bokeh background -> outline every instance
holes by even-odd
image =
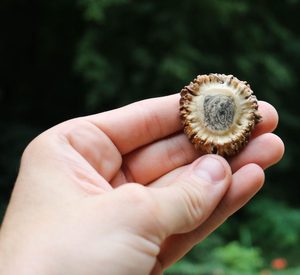
[[[241,210],[204,242],[196,247],[179,263],[167,271],[168,274],[300,274],[300,194],[299,181],[300,85],[298,75],[300,71],[300,0],[267,1],[237,0],[165,0],[161,1],[139,0],[0,0],[0,217],[3,216],[17,173],[21,154],[28,142],[45,129],[67,119],[110,109],[141,99],[170,94],[178,91],[198,74],[214,72],[233,74],[239,78],[248,81],[259,99],[268,101],[276,107],[281,118],[276,132],[286,143],[286,152],[282,162],[266,171],[266,186],[246,207]]]

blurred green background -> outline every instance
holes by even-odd
[[[117,107],[141,99],[170,94],[178,91],[198,74],[214,72],[233,74],[239,78],[248,81],[259,99],[268,101],[276,107],[280,116],[280,123],[276,132],[286,143],[285,157],[280,163],[267,171],[265,187],[252,202],[240,211],[203,243],[197,246],[180,262],[168,270],[166,274],[300,274],[300,191],[298,178],[300,118],[300,85],[298,75],[300,71],[300,0],[253,1],[215,0],[166,0],[162,1],[130,0],[61,0],[57,1],[35,0],[0,0],[0,7],[0,212],[3,216],[17,173],[21,154],[29,141],[42,131],[64,120]]]

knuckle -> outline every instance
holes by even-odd
[[[128,212],[134,213],[136,222],[140,220],[145,220],[151,223],[151,226],[158,228],[156,229],[161,228],[160,220],[161,210],[160,205],[157,199],[151,190],[142,185],[134,183],[130,183],[119,187],[123,189],[122,196],[126,203],[126,208],[127,206]]]
[[[22,160],[24,159],[26,160],[36,154],[35,153],[35,152],[40,150],[44,145],[43,144],[45,143],[43,138],[42,135],[39,135],[39,136],[35,138],[28,144],[23,152],[22,156]]]
[[[36,154],[37,152],[42,153],[48,151],[46,150],[48,147],[50,152],[53,148],[53,145],[58,143],[65,142],[67,137],[68,133],[80,130],[84,123],[84,120],[81,118],[75,118],[63,122],[47,130],[36,137],[29,143],[23,152],[22,157],[26,159]]]
[[[191,224],[195,224],[195,222],[200,222],[204,218],[204,214],[207,207],[205,206],[207,205],[203,190],[197,182],[189,182],[187,183],[182,185],[181,188],[182,190],[184,203],[187,215],[186,215],[189,223]]]
[[[26,147],[23,152],[22,156],[21,161],[28,160],[36,159],[37,158],[45,160],[54,152],[56,147],[55,144],[57,143],[61,143],[62,141],[62,136],[58,133],[55,131],[53,131],[54,128],[46,131],[42,133],[33,139]]]
[[[133,207],[137,207],[143,205],[152,205],[153,203],[153,199],[151,195],[149,194],[148,190],[144,186],[137,184],[133,183],[129,183],[121,187],[123,190],[123,195],[125,200],[128,201],[129,204],[135,206]]]

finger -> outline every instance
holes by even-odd
[[[82,166],[82,162],[86,161],[90,165],[90,169],[92,168],[107,181],[109,181],[115,176],[116,172],[120,169],[122,161],[122,157],[113,143],[100,129],[93,124],[83,119],[80,118],[67,121],[51,129],[60,135],[65,136],[67,141],[71,146],[81,157],[77,156],[76,160],[81,162],[81,166],[77,163],[76,165],[74,158],[73,164],[77,167],[74,167],[77,172],[80,168],[78,167],[85,167],[88,169],[86,165]],[[83,175],[79,176],[83,178]]]
[[[256,138],[249,143],[249,150],[247,146],[241,153],[241,154],[230,160],[231,170],[232,168],[233,173],[243,166],[251,163],[255,163],[264,169],[276,163],[282,158],[284,150],[284,145],[280,139],[280,138],[272,134],[265,134]],[[149,184],[149,186],[154,187],[159,187],[171,184],[174,179],[182,174],[188,167],[188,165],[186,165],[173,170],[154,181]]]
[[[190,163],[203,154],[202,152],[196,151],[191,143],[185,135],[181,133],[174,135],[158,141],[134,151],[124,157],[123,162],[123,170],[128,178],[132,181],[141,183],[142,184],[146,184],[179,167]],[[251,139],[268,132],[274,130],[277,125],[278,117],[276,110],[269,104],[265,102],[259,102],[259,111],[263,118],[261,123],[258,124],[254,131]]]
[[[127,178],[134,182],[138,182],[142,184],[146,184],[152,181],[174,169],[192,162],[203,154],[196,150],[192,144],[184,134],[180,133],[156,142],[137,150],[129,155],[124,156],[122,169],[124,172]]]
[[[209,218],[198,228],[188,233],[172,236],[166,240],[162,247],[158,258],[162,269],[166,268],[184,256],[196,244],[205,238],[220,225],[231,215],[239,209],[253,197],[263,185],[264,179],[264,174],[262,169],[258,166],[254,164],[249,164],[236,172],[233,176],[232,183],[223,199]]]
[[[250,141],[248,145],[244,149],[241,153],[229,160],[230,165],[232,169],[233,173],[243,166],[249,163],[255,163],[264,169],[265,169],[272,165],[276,163],[282,158],[284,151],[284,145],[282,141],[279,137],[275,135],[270,133],[266,133],[257,137]]]
[[[161,188],[154,188],[150,189],[158,206],[159,211],[157,214],[158,222],[160,231],[165,233],[165,237],[178,233],[188,232],[198,226],[209,217],[224,195],[231,181],[231,172],[228,163],[221,157],[213,155],[207,155],[200,158],[190,165],[186,172],[176,179],[171,184]]]
[[[181,129],[181,124],[179,116],[179,94],[169,96],[149,99],[134,103],[124,107],[115,110],[86,117],[86,119],[93,123],[108,135],[121,153],[125,154],[139,147],[170,135]]]
[[[262,121],[256,125],[256,126],[252,133],[251,137],[253,138],[265,133],[271,132],[275,130],[278,124],[278,114],[275,108],[270,104],[264,101],[259,101],[258,104],[258,110],[260,114],[262,117]]]
[[[75,196],[76,198],[84,196],[88,194],[99,194],[113,189],[107,182],[85,158],[75,149],[68,136],[72,127],[64,123],[64,125],[57,126],[43,133],[34,139],[27,147],[23,154],[21,163],[19,179],[18,182],[22,184],[16,184],[16,192],[23,192],[26,196],[31,198],[34,206],[35,199],[39,199],[38,205],[42,201],[46,204],[53,203],[53,200],[68,200]],[[46,198],[34,197],[34,194],[40,193],[41,183]],[[24,180],[23,176],[32,178],[29,184],[23,185]],[[44,175],[52,175],[47,177]]]
[[[182,128],[179,117],[179,94],[175,94],[175,95],[145,100],[131,104],[127,106],[111,111],[90,116],[84,118],[95,124],[107,134],[112,140],[122,154],[125,154],[135,149],[176,132]],[[268,103],[260,101],[259,104],[259,110],[263,117],[263,121],[257,125],[257,130],[254,131],[254,136],[258,135],[262,132],[272,131],[277,126],[278,116],[276,110]]]

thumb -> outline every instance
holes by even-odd
[[[231,170],[229,165],[225,159],[219,156],[213,155],[206,155],[196,160],[192,165],[188,166],[186,171],[184,172],[172,182],[160,183],[163,187],[151,189],[159,210],[157,216],[160,233],[168,237],[173,234],[189,232],[203,223],[215,209],[229,187],[231,180]]]

